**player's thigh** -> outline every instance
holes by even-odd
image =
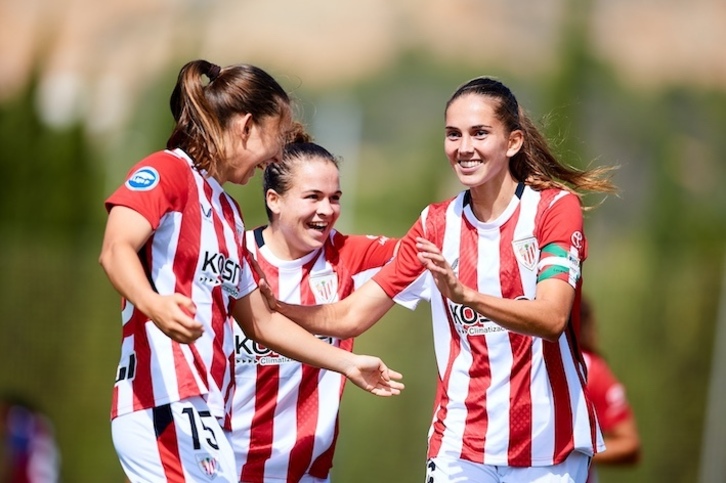
[[[212,478],[219,482],[238,482],[238,477],[233,452],[226,435],[215,418],[211,416],[204,400],[200,396],[150,409],[138,411],[115,418],[112,423],[113,442],[123,468],[132,483],[154,481],[202,481]]]
[[[572,452],[565,461],[557,465],[522,468],[506,467],[501,467],[502,483],[518,483],[524,481],[535,483],[584,483],[587,481],[591,457],[579,452]]]
[[[439,457],[427,460],[426,466],[426,474],[425,483],[462,483],[466,482],[489,483],[497,483],[500,481],[496,471],[496,467],[486,465],[455,458]]]

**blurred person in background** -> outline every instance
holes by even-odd
[[[5,395],[0,398],[0,483],[56,483],[60,481],[60,455],[55,437],[53,424],[45,414],[27,402],[15,396]]]
[[[99,261],[112,284],[123,298],[121,355],[112,397],[112,439],[122,466],[131,482],[238,481],[238,474],[226,424],[234,383],[233,315],[247,336],[286,356],[344,374],[363,389],[382,396],[397,394],[403,385],[390,379],[400,377],[377,358],[358,355],[323,342],[279,314],[272,313],[261,296],[249,264],[242,213],[237,203],[222,189],[226,182],[245,185],[257,169],[278,161],[288,132],[293,124],[290,99],[280,85],[263,69],[245,64],[223,67],[200,59],[183,65],[170,101],[175,124],[165,150],[153,153],[132,167],[124,183],[106,200],[108,218]]]
[[[607,450],[594,456],[588,483],[598,482],[596,465],[634,465],[639,462],[641,454],[640,438],[633,412],[626,396],[625,388],[616,377],[599,351],[597,340],[597,322],[591,302],[584,296],[581,301],[579,342],[588,371],[587,386],[588,394],[594,405]]]
[[[340,302],[308,307],[277,301],[263,285],[268,303],[312,332],[342,338],[355,337],[370,327],[396,303],[412,309],[421,300],[431,301],[438,384],[428,446],[425,482],[586,482],[592,455],[605,450],[592,403],[586,396],[584,371],[574,331],[578,324],[582,265],[588,253],[583,229],[581,192],[609,192],[615,189],[609,179],[611,168],[575,169],[556,160],[546,141],[519,105],[511,90],[495,79],[481,76],[462,85],[454,93],[445,107],[445,153],[464,190],[449,200],[427,206],[401,242],[396,257],[369,281]]]
[[[341,191],[337,158],[320,145],[311,142],[307,134],[299,130],[293,141],[284,148],[280,162],[268,165],[264,172],[263,187],[268,224],[247,232],[247,246],[277,297],[286,302],[309,305],[333,302],[343,298],[368,279],[393,257],[397,240],[376,236],[344,235],[333,228],[341,213]],[[328,483],[338,432],[338,416],[345,380],[340,374],[310,366],[282,356],[250,340],[239,326],[235,328],[236,366],[236,386],[232,413],[233,447],[241,470],[240,481],[244,483]],[[327,343],[349,350],[353,349],[353,339],[324,338]]]

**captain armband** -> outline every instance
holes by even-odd
[[[541,250],[538,266],[538,271],[537,282],[553,278],[559,279],[567,282],[574,287],[581,276],[579,255],[574,247],[570,251],[555,243],[550,243]]]

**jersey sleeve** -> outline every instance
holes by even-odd
[[[368,280],[386,264],[391,261],[395,253],[398,239],[390,238],[383,236],[359,235],[344,235],[335,231],[332,241],[343,261],[342,265],[346,268],[353,280],[356,288]]]
[[[553,278],[562,280],[575,287],[580,279],[582,263],[587,256],[587,244],[583,232],[583,225],[582,210],[579,198],[572,194],[563,191],[552,201],[550,207],[543,213],[538,239],[541,249],[537,281]]]
[[[168,152],[159,152],[151,155],[139,162],[128,172],[125,182],[105,200],[105,207],[109,212],[113,206],[125,206],[139,213],[147,219],[155,231],[157,229],[163,216],[168,212],[181,211],[187,203],[189,191],[189,172],[186,161]]]
[[[254,291],[259,285],[260,276],[253,266],[255,262],[253,253],[249,250],[247,233],[243,229],[240,239],[240,248],[241,274],[238,286],[239,291],[236,297],[238,299],[245,297]]]
[[[398,250],[393,260],[385,266],[372,278],[393,301],[409,309],[414,309],[420,300],[430,298],[430,292],[427,281],[427,273],[417,256],[416,237],[424,237],[423,221],[420,217],[400,241]]]
[[[617,379],[603,359],[596,355],[589,355],[590,360],[587,385],[588,393],[595,407],[599,422],[603,431],[608,431],[617,424],[632,417],[632,410],[626,397],[625,388]]]

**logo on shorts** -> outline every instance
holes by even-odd
[[[128,189],[135,191],[147,191],[152,189],[157,186],[160,180],[160,177],[156,169],[149,167],[142,167],[133,173],[126,182],[125,184]]]
[[[214,479],[217,475],[218,468],[218,464],[217,459],[213,457],[208,455],[197,455],[197,460],[201,469],[206,476],[210,479]]]

